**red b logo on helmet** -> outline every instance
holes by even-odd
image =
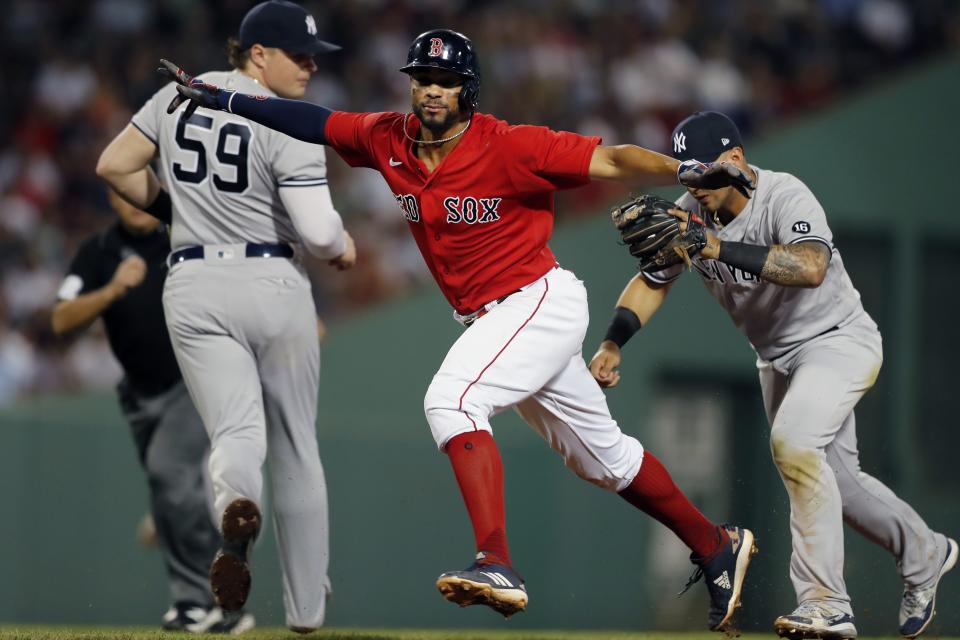
[[[443,43],[442,39],[438,38],[430,38],[430,48],[428,54],[431,57],[438,57],[442,54],[443,48]]]

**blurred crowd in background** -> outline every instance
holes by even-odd
[[[344,49],[320,59],[320,70],[308,90],[307,99],[337,109],[360,111],[409,110],[409,79],[399,72],[411,40],[426,28],[449,27],[466,33],[478,47],[483,75],[480,109],[515,123],[530,123],[603,136],[606,143],[634,143],[668,153],[672,126],[694,109],[717,109],[732,115],[748,137],[776,126],[795,115],[823,107],[846,93],[960,43],[960,9],[954,0],[410,0],[331,0],[304,3],[316,17],[321,36]],[[0,407],[28,394],[114,384],[120,375],[98,330],[72,341],[55,340],[49,329],[49,313],[67,266],[80,240],[113,221],[103,186],[93,172],[100,151],[162,83],[155,71],[159,57],[168,57],[193,73],[227,68],[224,45],[255,0],[6,0],[0,32],[4,99],[0,104]],[[430,278],[389,190],[374,171],[349,169],[330,151],[330,182],[334,200],[362,253],[356,268],[344,276],[321,265],[310,265],[320,316],[329,319],[401,294]],[[593,184],[561,198],[559,220],[603,212],[618,190]]]

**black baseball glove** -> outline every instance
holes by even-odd
[[[715,189],[732,186],[749,199],[755,184],[746,173],[733,163],[726,161],[707,163],[702,163],[696,160],[688,160],[681,163],[678,169],[678,182],[687,187],[706,189]]]
[[[637,258],[640,271],[656,271],[683,262],[691,266],[690,257],[697,254],[707,243],[705,225],[697,215],[690,213],[686,230],[681,232],[681,220],[670,214],[669,210],[677,208],[676,203],[654,195],[640,195],[614,208],[611,213],[613,223],[620,233],[622,243],[628,246],[631,254]]]
[[[221,92],[219,87],[207,84],[191,76],[175,64],[165,59],[160,59],[161,66],[156,70],[166,78],[175,82],[177,93],[171,101],[167,108],[167,113],[171,114],[185,101],[189,101],[183,116],[189,118],[199,105],[214,110],[219,110],[217,95]]]

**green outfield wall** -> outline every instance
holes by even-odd
[[[364,312],[332,327],[323,351],[318,432],[331,500],[333,593],[327,623],[340,626],[427,627],[698,629],[705,623],[706,593],[701,586],[675,599],[691,568],[679,543],[619,499],[573,477],[555,454],[511,413],[493,420],[506,468],[508,527],[515,564],[528,580],[530,611],[506,622],[485,608],[460,610],[441,599],[432,584],[439,573],[471,562],[472,533],[446,458],[436,451],[422,412],[422,394],[460,329],[435,287],[408,298]],[[784,126],[747,145],[748,159],[764,167],[793,172],[807,182],[822,200],[855,283],[885,336],[885,364],[877,386],[857,409],[863,467],[906,496],[937,528],[960,535],[960,480],[955,459],[960,443],[956,414],[956,276],[960,267],[959,178],[949,158],[960,142],[956,116],[960,102],[960,59],[953,57],[887,80],[836,108]],[[155,624],[167,604],[158,552],[137,547],[134,527],[146,508],[146,487],[129,434],[111,394],[37,398],[0,413],[0,622]],[[757,532],[760,549],[745,597],[744,630],[767,630],[774,617],[790,609],[788,504],[770,458],[751,349],[694,277],[688,275],[675,287],[660,314],[627,346],[622,385],[607,395],[615,417],[662,459],[711,518],[747,524]],[[593,318],[585,347],[589,359],[632,266],[603,214],[561,227],[552,245],[561,262],[586,281]],[[900,587],[891,557],[848,531],[847,575],[861,633],[895,635]],[[256,550],[251,608],[263,624],[282,624],[280,581],[272,531],[268,530]],[[940,627],[946,636],[960,633],[959,574],[945,580],[940,597]]]

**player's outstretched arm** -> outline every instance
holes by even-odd
[[[728,162],[705,164],[692,160],[681,162],[662,154],[634,145],[627,144],[614,146],[598,145],[591,158],[589,173],[591,178],[621,181],[630,187],[657,186],[666,186],[678,183],[688,187],[712,189],[733,185],[748,198],[755,185],[749,176],[737,166]]]
[[[263,96],[252,96],[210,85],[192,77],[170,61],[161,59],[158,71],[167,78],[177,83],[178,96],[168,106],[167,112],[172,113],[185,101],[190,101],[185,113],[189,114],[198,107],[231,112],[302,141],[318,144],[327,144],[324,132],[327,118],[333,112],[328,108],[302,101]]]
[[[606,388],[611,388],[617,385],[621,379],[618,369],[621,362],[621,348],[642,326],[646,324],[663,303],[672,283],[660,285],[649,282],[640,273],[630,280],[618,299],[614,314],[604,339],[590,362],[590,371],[600,386]]]

